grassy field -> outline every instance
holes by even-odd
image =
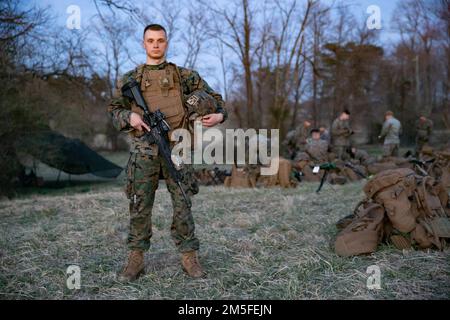
[[[197,234],[201,242],[200,259],[208,274],[205,279],[191,280],[180,269],[179,256],[170,238],[171,208],[168,192],[163,184],[159,187],[153,212],[153,232],[152,247],[146,255],[146,275],[133,283],[124,285],[116,282],[116,272],[120,270],[127,255],[125,243],[128,225],[127,201],[118,182],[79,186],[48,192],[44,194],[32,193],[25,197],[0,202],[0,298],[7,299],[259,299],[448,299],[450,295],[450,251],[417,251],[401,252],[385,244],[373,255],[342,259],[333,252],[332,243],[337,231],[334,224],[339,218],[348,214],[362,197],[361,183],[330,187],[326,185],[320,195],[315,194],[316,184],[304,184],[295,189],[227,189],[223,187],[202,187],[200,192],[193,200],[193,210],[196,221]],[[81,269],[81,290],[69,290],[66,286],[66,267],[77,264]],[[381,290],[369,290],[366,285],[368,275],[365,270],[372,265],[378,265],[381,271]]]

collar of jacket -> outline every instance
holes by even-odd
[[[156,65],[152,65],[146,64],[144,66],[145,69],[150,70],[161,70],[165,68],[168,64],[168,63],[169,62],[165,61],[160,64]]]

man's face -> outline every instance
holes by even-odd
[[[154,59],[162,59],[165,55],[167,50],[168,44],[164,30],[153,31],[155,30],[147,30],[144,36],[144,40],[143,44],[146,51],[147,57]]]
[[[422,116],[421,115],[420,120],[421,122],[425,122],[426,121],[426,117]]]
[[[341,116],[341,120],[343,120],[344,121],[349,119],[349,115],[346,113],[342,113]]]
[[[319,131],[320,129],[320,133],[324,133],[325,132],[325,128],[324,127],[320,127]]]
[[[320,132],[313,132],[312,135],[312,139],[315,140],[320,140]]]
[[[304,121],[304,126],[306,127],[310,127],[311,125],[312,124],[308,121]]]

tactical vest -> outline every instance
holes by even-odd
[[[163,70],[150,70],[141,65],[136,68],[134,76],[140,85],[143,96],[151,112],[155,112],[158,108],[165,116],[167,122],[170,126],[171,130],[169,133],[169,138],[172,131],[179,128],[187,128],[186,113],[183,100],[183,95],[181,85],[181,78],[177,66],[169,62]],[[131,110],[136,113],[143,115],[143,111],[133,103]],[[131,132],[133,136],[140,136],[144,134],[135,130]]]

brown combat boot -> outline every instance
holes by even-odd
[[[118,281],[123,283],[133,281],[137,279],[141,275],[144,273],[144,256],[143,251],[139,250],[132,250],[129,255],[127,265],[119,275],[118,277]]]
[[[186,252],[182,253],[182,256],[181,261],[183,269],[187,274],[193,278],[200,278],[204,276],[205,274],[199,262],[197,254],[197,251],[188,251],[190,252]]]

